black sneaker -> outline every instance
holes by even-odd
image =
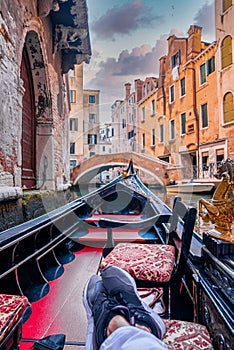
[[[126,271],[116,266],[108,266],[102,270],[101,275],[104,286],[109,294],[116,297],[117,300],[123,304],[129,309],[131,318],[134,318],[134,323],[148,327],[151,331],[157,338],[162,339],[163,336],[166,330],[165,324],[158,314],[153,311],[140,297],[138,293],[135,281],[131,275]]]
[[[107,337],[107,328],[110,321],[116,314],[124,316],[126,320],[130,323],[130,314],[128,309],[126,306],[120,305],[116,298],[108,295],[106,290],[99,275],[93,275],[86,284],[84,288],[83,295],[83,303],[87,313],[88,325],[87,335],[86,340],[86,350],[94,350],[99,349],[101,345]]]

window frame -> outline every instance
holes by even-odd
[[[183,113],[181,113],[180,118],[180,119],[181,135],[185,135],[186,133],[186,112]]]
[[[222,3],[222,11],[223,13],[227,11],[232,5],[232,0],[223,0]]]
[[[175,55],[172,55],[171,58],[172,69],[175,68],[175,67],[180,65],[181,61],[181,57],[180,50],[178,50]]]
[[[173,120],[170,120],[170,140],[175,140],[175,119],[171,119]]]
[[[78,130],[78,118],[69,118],[69,130],[72,132],[77,132]]]
[[[70,152],[69,153],[70,155],[74,155],[75,153],[75,147],[76,149],[75,144],[75,142],[70,142]]]
[[[225,93],[225,94],[223,97],[223,124],[233,123],[234,121],[234,97],[232,93],[232,92],[228,91],[230,92]],[[227,100],[226,102],[224,101]]]
[[[232,57],[233,53],[232,46],[232,37],[229,35],[227,35],[227,36],[223,38],[221,46],[221,69],[225,69],[227,67],[231,66],[233,62],[233,58]]]
[[[89,123],[91,124],[95,124],[96,120],[96,114],[94,113],[89,113]],[[91,116],[94,116],[94,118],[91,118]]]
[[[206,72],[206,63],[204,63],[200,65],[200,85],[202,85],[206,83],[207,82],[206,75],[207,77]]]
[[[87,137],[88,145],[96,145],[97,143],[97,134],[89,134],[87,135],[88,139]]]
[[[151,146],[155,146],[156,142],[156,135],[155,128],[153,128],[151,132]]]
[[[184,76],[180,81],[180,96],[183,97],[186,95],[186,80]],[[185,83],[182,83],[183,82]]]
[[[173,85],[175,84],[171,85],[169,89],[170,93],[170,104],[174,103],[175,101],[175,85]]]
[[[151,115],[155,115],[156,110],[156,106],[155,99],[152,99],[151,102]]]
[[[95,95],[89,95],[89,104],[95,104],[96,98],[95,100]]]
[[[145,107],[144,105],[141,109],[141,121],[144,122],[146,117],[145,112]]]
[[[206,72],[207,76],[211,74],[215,71],[215,56],[212,56],[211,58],[206,61]]]
[[[142,133],[142,148],[144,151],[145,147],[145,133]]]
[[[208,128],[208,105],[209,104],[205,103],[201,105],[201,125],[202,129]],[[206,114],[204,114],[204,111],[206,111]]]
[[[164,124],[160,124],[159,127],[159,142],[162,143],[164,142]]]
[[[70,103],[76,103],[76,90],[74,90],[70,89],[69,91],[69,95]]]

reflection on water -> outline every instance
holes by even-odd
[[[177,196],[181,197],[184,202],[189,206],[193,206],[197,208],[197,213],[200,213],[199,212],[199,200],[202,198],[208,200],[212,198],[212,194],[206,194],[208,193],[202,194],[203,193],[198,194],[184,193],[179,193],[175,196]],[[174,201],[175,195],[167,193],[167,192],[161,189],[157,188],[149,188],[153,194],[154,193],[157,196],[163,201],[171,208],[173,207],[173,203]],[[203,221],[199,215],[200,214],[197,214],[196,226],[196,230],[202,237],[202,233],[209,230],[214,227],[211,223],[207,223]]]

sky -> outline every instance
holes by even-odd
[[[134,85],[134,80],[139,78],[143,80],[147,77],[158,77],[159,62],[159,58],[167,53],[167,39],[170,35],[174,34],[179,37],[187,37],[190,25],[198,25],[202,27],[202,40],[208,42],[213,42],[215,38],[214,5],[214,0],[111,0],[86,0],[88,11],[88,18],[90,38],[92,53],[91,59],[89,64],[84,64],[84,89],[96,89],[100,90],[100,118],[102,123],[111,122],[111,105],[118,99],[124,99],[125,95],[125,88],[124,84],[128,82],[132,84],[132,92]]]

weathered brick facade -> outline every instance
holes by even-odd
[[[20,1],[2,0],[0,4],[0,123],[0,185],[4,185],[53,190],[64,188],[69,182],[69,156],[68,117],[70,109],[69,101],[67,73],[74,65],[88,60],[91,54],[87,18],[86,0],[77,1],[27,0]],[[32,167],[29,172],[27,168],[28,162],[28,154],[30,154]],[[29,78],[22,74],[22,66],[24,62]],[[31,94],[27,95],[27,86],[31,86]],[[25,139],[29,139],[31,143],[24,145]],[[35,133],[35,139],[31,140],[33,137],[30,132]],[[24,124],[25,120],[29,122],[29,127]],[[28,144],[35,149],[27,149]],[[29,107],[32,114],[28,116]],[[27,96],[31,97],[26,100]]]

